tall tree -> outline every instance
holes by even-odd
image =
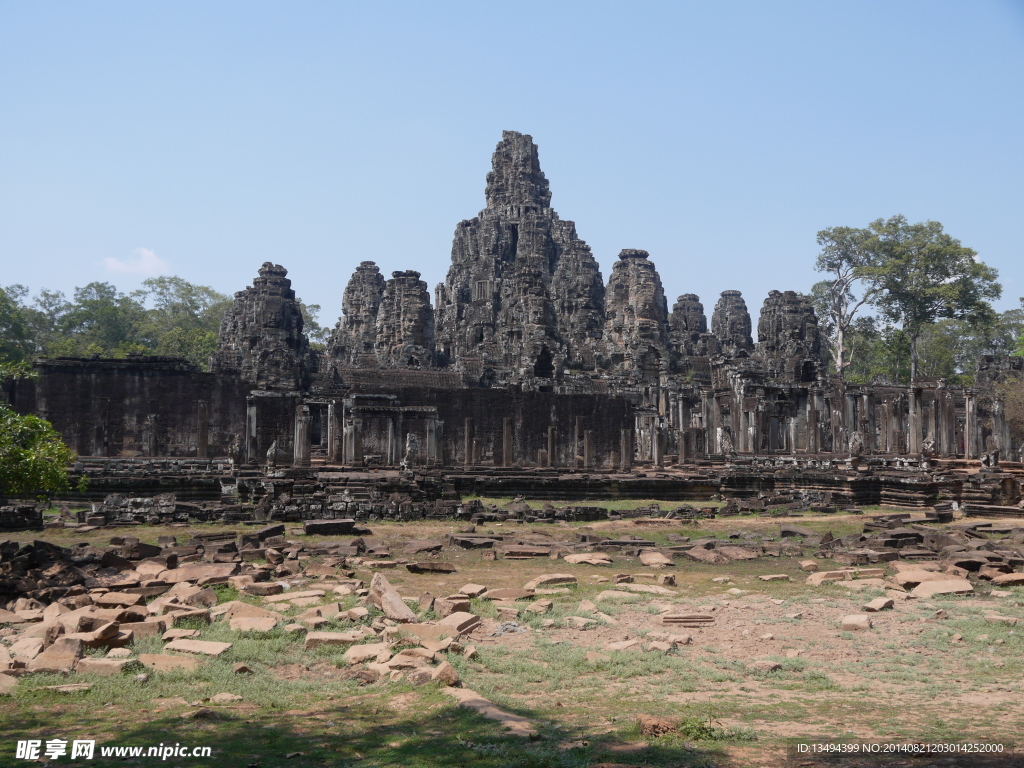
[[[28,310],[21,301],[29,290],[19,284],[5,287],[0,286],[0,361],[19,361],[30,357],[34,351]]]
[[[830,274],[829,279],[816,284],[811,290],[823,318],[829,347],[836,373],[845,380],[846,370],[851,363],[850,350],[847,337],[859,310],[876,295],[878,289],[872,284],[864,284],[865,270],[873,265],[876,255],[864,246],[872,237],[867,230],[847,227],[834,227],[818,231],[817,242],[823,248],[815,263],[815,270]],[[860,290],[859,298],[855,293],[855,289]]]
[[[869,236],[861,245],[871,262],[859,273],[876,290],[871,300],[885,320],[898,325],[908,336],[910,348],[910,379],[918,377],[919,358],[918,341],[925,328],[943,318],[962,319],[974,326],[991,325],[996,316],[989,302],[1002,294],[997,272],[977,259],[975,252],[944,232],[941,223],[932,220],[910,225],[904,216],[898,215],[887,220],[879,218],[868,226]]]

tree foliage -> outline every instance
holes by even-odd
[[[66,492],[70,489],[68,466],[76,456],[65,444],[50,423],[34,415],[21,416],[10,409],[5,400],[0,400],[0,496],[20,497],[43,496]],[[0,363],[0,383],[5,383],[11,379],[29,377],[33,375],[27,363]]]

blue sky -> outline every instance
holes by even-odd
[[[807,290],[819,276],[813,270],[816,231],[902,213],[912,221],[934,219],[998,270],[1005,289],[999,309],[1015,308],[1024,292],[1019,231],[1024,205],[1024,3],[1007,0],[846,2],[738,2],[360,3],[326,2],[25,3],[0,0],[0,282],[70,291],[96,279],[130,290],[151,274],[173,274],[229,293],[246,287],[266,260],[285,265],[301,298],[323,306],[321,322],[334,325],[345,285],[358,261],[372,259],[386,275],[397,269],[419,269],[432,289],[447,272],[454,227],[483,208],[484,178],[503,128],[533,135],[561,218],[573,220],[607,275],[620,248],[646,248],[659,269],[670,304],[682,293],[699,293],[709,314],[721,290],[740,289],[755,316],[769,289]]]

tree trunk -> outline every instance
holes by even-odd
[[[918,351],[917,344],[918,336],[915,332],[910,335],[910,378],[912,383],[917,378],[918,372]]]

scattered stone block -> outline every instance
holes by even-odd
[[[76,669],[77,673],[89,673],[104,676],[113,676],[122,673],[129,660],[125,659],[115,659],[107,658],[101,659],[93,657],[84,657],[77,662]]]
[[[843,617],[841,625],[843,631],[862,631],[872,629],[872,622],[868,616],[860,614],[861,615],[850,615]]]
[[[946,580],[922,582],[912,589],[912,594],[920,598],[929,598],[937,595],[948,594],[969,594],[974,592],[974,588],[970,581],[963,579],[946,579]]]
[[[352,645],[358,643],[365,637],[364,633],[358,630],[354,630],[343,633],[327,632],[309,632],[305,639],[304,650],[309,650],[315,647],[322,646],[331,646]]]
[[[523,586],[524,590],[531,592],[541,587],[550,587],[560,585],[577,585],[578,581],[575,576],[568,574],[545,574],[535,578],[528,582]]]
[[[168,654],[140,654],[138,660],[145,666],[158,671],[193,671],[199,668],[202,663],[200,659],[190,657],[176,656]]]
[[[52,672],[64,674],[70,673],[75,667],[78,661],[83,655],[83,642],[79,639],[60,637],[41,653],[30,660],[27,665],[28,672]]]
[[[894,600],[890,598],[880,597],[872,600],[863,606],[862,609],[866,612],[879,612],[885,610],[891,610],[894,606]]]
[[[270,617],[253,617],[237,616],[230,619],[229,624],[231,630],[245,632],[271,632],[277,625],[277,619]]]
[[[459,593],[467,596],[471,598],[477,598],[487,592],[487,587],[477,584],[470,583],[462,586],[459,590]]]
[[[179,639],[171,642],[165,646],[165,650],[178,651],[217,657],[232,647],[231,643],[185,639]]]
[[[788,574],[771,574],[769,575],[763,575],[759,576],[759,580],[767,582],[780,581],[790,581],[790,578]]]

